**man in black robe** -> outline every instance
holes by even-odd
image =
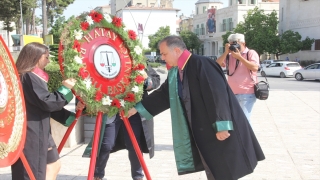
[[[171,113],[173,136],[173,144],[178,173],[180,175],[205,170],[209,180],[232,180],[240,178],[248,174],[252,173],[257,164],[257,162],[265,158],[260,146],[237,100],[229,87],[221,67],[217,63],[206,57],[190,54],[180,36],[168,36],[159,42],[159,47],[162,59],[166,61],[167,65],[172,67],[169,72],[167,80],[162,84],[160,88],[149,95],[128,112],[129,117],[138,111],[143,116],[147,119],[149,119],[170,107]]]

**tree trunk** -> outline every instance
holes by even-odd
[[[32,16],[31,29],[32,34],[36,34],[35,29],[35,8],[33,8],[32,11]]]
[[[10,43],[9,30],[7,30],[7,36],[8,44],[7,42],[8,47],[10,47]]]
[[[30,19],[28,18],[25,19],[26,26],[26,30],[25,31],[26,35],[30,34]]]
[[[47,17],[46,0],[42,0],[42,13],[43,29],[43,34],[42,36],[44,39],[45,35],[47,35],[47,19],[48,21]]]

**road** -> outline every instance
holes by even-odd
[[[309,80],[297,81],[294,77],[290,77],[284,78],[268,76],[267,79],[269,83],[271,92],[272,91],[274,90],[293,91],[320,91],[320,81],[314,80]],[[260,75],[260,73],[258,73],[258,80],[261,81],[261,80],[265,81],[265,78]]]
[[[297,81],[294,77],[290,77],[284,78],[268,76],[267,79],[269,83],[271,92],[272,91],[276,90],[279,91],[319,91],[320,93],[320,81],[314,80],[309,80]],[[161,81],[162,84],[167,77],[167,75],[168,74],[157,71],[157,73],[160,75]],[[265,78],[260,75],[260,73],[258,73],[258,81],[265,81]]]

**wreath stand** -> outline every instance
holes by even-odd
[[[99,111],[96,117],[96,120],[93,139],[92,146],[92,153],[91,153],[89,169],[88,176],[88,180],[92,180],[93,179],[95,167],[98,148],[100,131],[101,129],[102,117],[103,113]],[[131,126],[128,119],[124,114],[124,113],[123,109],[120,113],[120,115],[124,123],[137,156],[145,174],[147,180],[151,180],[151,177],[144,160],[139,146],[136,139]],[[63,147],[73,128],[77,122],[78,118],[81,116],[82,110],[77,110],[76,115],[76,117],[72,124],[69,126],[60,144],[59,143],[58,151],[60,155],[60,153]]]

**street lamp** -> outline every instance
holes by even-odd
[[[22,11],[22,7],[21,0],[20,1],[20,11],[21,17],[22,31],[22,35],[24,35],[24,29],[23,20]]]

